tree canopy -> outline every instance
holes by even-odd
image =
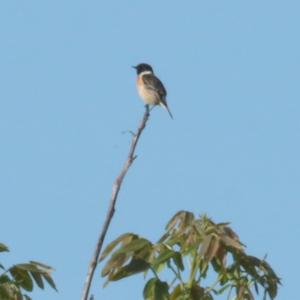
[[[107,245],[101,256],[100,261],[107,260],[102,270],[102,276],[106,278],[106,284],[140,273],[153,273],[144,286],[143,295],[145,300],[199,300],[212,300],[219,295],[227,294],[228,299],[245,300],[254,300],[254,294],[261,295],[263,299],[272,299],[276,297],[280,280],[267,261],[247,254],[244,245],[240,240],[238,236],[231,228],[228,223],[216,223],[206,216],[195,217],[193,213],[186,211],[179,211],[170,220],[166,226],[164,233],[156,244],[134,233],[125,233]],[[163,280],[161,274],[164,269],[169,271],[167,278]]]

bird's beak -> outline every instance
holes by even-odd
[[[137,69],[137,67],[136,66],[132,66],[132,68]]]

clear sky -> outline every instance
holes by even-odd
[[[107,209],[112,183],[127,155],[130,138],[129,130],[135,130],[144,110],[135,90],[135,73],[131,66],[141,62],[150,62],[167,87],[169,105],[174,116],[173,122],[162,108],[155,108],[137,149],[138,157],[125,180],[106,242],[125,232],[133,231],[155,241],[160,235],[168,219],[180,209],[207,214],[217,222],[230,221],[251,253],[262,258],[267,252],[269,261],[283,281],[278,300],[297,299],[299,283],[300,223],[300,156],[300,95],[299,88],[300,72],[300,5],[298,0],[207,1],[141,0],[122,1],[34,0],[10,0],[0,2],[0,197],[1,201],[0,240],[11,248],[12,253],[1,255],[1,262],[7,265],[32,259],[48,263],[56,269],[54,277],[60,293],[50,290],[33,293],[34,299],[79,299],[87,269]],[[142,275],[103,287],[98,268],[92,290],[97,299],[142,299]]]

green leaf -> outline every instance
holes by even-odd
[[[210,235],[206,237],[201,244],[201,247],[199,252],[201,256],[205,257],[207,255],[207,251],[209,248],[209,247],[212,237],[211,235]]]
[[[166,226],[166,230],[170,231],[172,229],[176,226],[178,222],[181,218],[181,215],[185,212],[183,211],[178,211],[169,221]]]
[[[254,281],[254,285],[257,296],[259,294],[259,290],[258,285],[256,281]]]
[[[13,299],[14,295],[16,294],[11,286],[13,286],[6,283],[3,284],[0,284],[0,299],[6,300]]]
[[[185,292],[183,287],[182,284],[178,284],[174,289],[171,294],[170,296],[170,300],[178,300],[179,298],[179,297],[183,296]]]
[[[201,278],[206,278],[208,269],[209,268],[209,264],[207,260],[201,259],[199,262],[199,267]]]
[[[114,274],[110,274],[108,280],[111,281],[116,281],[129,276],[142,272],[146,271],[149,267],[149,264],[145,261],[141,259],[137,259],[133,258],[130,262],[130,263],[125,266],[121,268],[116,272]]]
[[[18,264],[14,266],[17,267],[19,269],[26,271],[28,271],[41,272],[41,268],[40,270],[39,267],[36,265],[32,263],[25,263],[21,264]]]
[[[203,299],[204,293],[205,295],[205,290],[197,284],[195,283],[194,282],[190,291],[191,299],[192,300],[194,300]]]
[[[153,288],[157,279],[155,278],[151,278],[146,284],[143,291],[143,296],[145,300],[147,300],[153,298],[153,292],[154,288]]]
[[[117,272],[122,272],[122,267],[131,257],[135,257],[135,259],[139,259],[143,261],[146,261],[150,254],[152,249],[152,244],[148,240],[141,238],[137,238],[136,237],[125,245],[124,245],[114,253],[113,253],[111,257],[102,270],[101,274],[102,278],[108,275],[110,279],[115,274],[120,274]]]
[[[213,237],[210,243],[209,248],[206,254],[206,259],[209,261],[211,261],[216,255],[219,249],[220,244],[219,239],[218,237]]]
[[[184,266],[181,253],[179,252],[174,252],[174,254],[172,258],[175,264],[178,268],[178,269],[182,271],[184,270]]]
[[[33,289],[33,284],[32,280],[30,276],[31,275],[34,280],[39,287],[39,288],[44,289],[43,277],[48,283],[52,288],[56,290],[55,284],[50,274],[51,273],[53,269],[49,266],[40,262],[32,261],[29,263],[20,264],[13,266],[12,271],[15,275],[11,274],[15,277],[16,281],[21,280],[20,284],[25,290],[30,291]],[[20,276],[22,277],[23,275],[23,278],[19,278]]]
[[[131,233],[127,233],[120,236],[116,239],[107,245],[103,252],[102,253],[100,257],[99,262],[100,262],[106,258],[112,251],[115,247],[117,247],[119,243],[126,244],[132,240],[132,239],[137,238],[137,235]]]
[[[125,253],[121,253],[119,254],[115,254],[111,257],[102,270],[101,275],[103,277],[107,276],[108,274],[118,268],[121,268],[124,263],[131,257]]]
[[[230,247],[236,250],[243,250],[244,248],[243,243],[242,245],[240,241],[224,235],[221,239],[224,244],[228,247]]]
[[[174,215],[168,223],[165,230],[170,231],[173,229],[177,226],[182,227],[178,230],[180,230],[191,224],[194,220],[194,214],[190,212],[186,211],[179,211]]]
[[[153,300],[168,300],[169,298],[169,294],[168,290],[169,288],[168,284],[157,279],[155,283],[155,288],[154,286],[155,291],[154,292],[154,296]]]
[[[133,240],[129,243],[123,246],[117,251],[114,253],[117,254],[129,252],[135,252],[142,249],[143,248],[147,246],[152,246],[151,242],[150,242],[146,239],[142,238],[138,238]]]
[[[47,282],[53,289],[57,291],[56,285],[55,284],[51,276],[47,273],[43,273],[41,274]]]
[[[35,266],[44,271],[48,273],[50,273],[55,270],[50,266],[40,262],[34,261],[30,261],[30,264]]]
[[[28,264],[19,264],[18,267],[24,270],[25,270],[29,271],[32,276],[34,280],[41,289],[44,289],[44,284],[42,279],[44,278],[49,285],[55,290],[57,291],[54,281],[51,276],[51,272],[54,271],[52,267],[43,263],[35,261],[30,261],[30,263]]]
[[[0,252],[9,252],[9,248],[4,244],[2,243],[0,243]]]
[[[175,252],[166,248],[164,248],[158,256],[152,263],[152,264],[154,268],[158,268],[159,266],[160,265],[168,261],[169,259],[175,255]]]
[[[32,291],[33,289],[33,282],[28,272],[27,271],[20,268],[16,265],[9,269],[10,274],[12,275],[16,282],[16,284],[20,286],[27,291]]]
[[[1,284],[8,282],[12,282],[11,281],[10,277],[5,274],[2,274],[0,277],[0,284]]]
[[[44,289],[44,285],[42,277],[40,273],[38,272],[30,271],[30,273],[34,280],[38,286],[39,288]]]
[[[165,282],[160,281],[158,278],[151,278],[146,284],[144,289],[143,294],[145,300],[169,300],[169,293],[168,291],[169,287],[167,283]]]

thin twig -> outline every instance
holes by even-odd
[[[137,144],[139,140],[141,134],[145,127],[150,115],[149,108],[148,104],[145,107],[145,112],[143,118],[140,123],[136,133],[132,137],[129,153],[126,161],[120,173],[116,178],[113,185],[112,192],[110,200],[109,207],[105,220],[97,242],[95,250],[89,265],[87,274],[83,289],[81,300],[87,300],[88,298],[90,288],[94,273],[97,265],[104,240],[113,216],[115,211],[115,206],[118,195],[124,178],[128,170],[136,158],[135,152]]]

